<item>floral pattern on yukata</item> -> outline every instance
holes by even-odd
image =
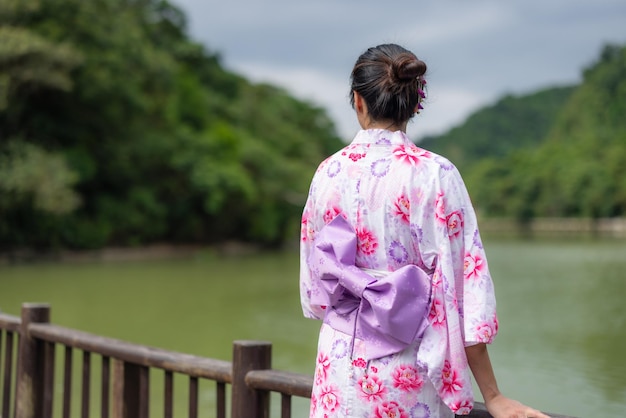
[[[469,413],[473,405],[471,377],[464,350],[465,346],[480,343],[491,343],[497,332],[494,291],[473,208],[460,174],[447,159],[415,146],[402,131],[361,130],[349,145],[321,163],[313,178],[302,217],[300,287],[301,300],[304,316],[322,320],[328,307],[313,305],[310,300],[311,292],[319,291],[307,261],[318,231],[338,215],[350,221],[357,234],[357,267],[392,272],[408,264],[416,265],[430,274],[432,291],[427,328],[422,339],[400,353],[367,362],[363,361],[363,343],[326,325],[321,327],[311,405],[311,417],[445,417]]]

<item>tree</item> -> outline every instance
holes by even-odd
[[[463,125],[440,138],[430,139],[424,146],[441,147],[445,156],[448,150],[459,161],[477,206],[486,216],[506,216],[526,221],[538,216],[551,217],[604,217],[625,216],[626,209],[626,118],[626,47],[608,46],[601,53],[598,61],[585,70],[582,84],[573,89],[550,89],[520,98],[505,98],[492,107],[480,110]],[[452,144],[461,138],[465,140],[457,144]]]
[[[0,0],[1,21],[0,76],[6,106],[0,109],[0,133],[5,140],[0,145],[0,170],[15,176],[17,168],[38,166],[27,182],[0,183],[0,211],[5,227],[0,229],[0,248],[31,245],[91,248],[106,245],[138,245],[159,240],[209,242],[238,239],[265,245],[279,246],[299,226],[300,199],[318,162],[342,145],[324,111],[291,97],[287,92],[269,85],[255,85],[221,67],[219,56],[187,38],[185,14],[165,0]],[[51,207],[34,203],[44,190],[56,190],[51,195],[67,203]],[[35,187],[34,177],[59,182],[54,188]],[[49,175],[53,167],[60,175]]]

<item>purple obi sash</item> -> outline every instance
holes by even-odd
[[[324,322],[336,330],[343,332],[366,342],[367,360],[379,358],[402,351],[415,341],[421,338],[428,324],[427,317],[430,305],[431,285],[430,277],[421,269],[414,265],[407,265],[378,279],[355,266],[357,243],[356,232],[344,217],[338,215],[317,234],[312,252],[309,259],[309,266],[314,275],[317,289],[312,290],[311,303],[327,307]]]

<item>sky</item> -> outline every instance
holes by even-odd
[[[496,101],[507,94],[527,94],[550,86],[575,84],[582,80],[582,70],[596,61],[603,46],[608,43],[626,45],[626,0],[454,0],[433,1],[407,0],[382,1],[360,0],[171,0],[187,15],[189,36],[220,55],[224,66],[254,82],[267,82],[284,88],[292,95],[326,109],[343,138],[349,141],[359,128],[349,101],[349,75],[358,56],[369,47],[384,43],[397,43],[412,51],[427,64],[428,96],[424,110],[410,122],[406,132],[413,138],[439,134],[459,125],[473,112]]]

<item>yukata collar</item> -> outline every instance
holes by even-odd
[[[411,145],[413,144],[406,134],[406,133],[400,130],[396,131],[391,131],[384,129],[369,129],[358,131],[351,144],[393,145]]]

